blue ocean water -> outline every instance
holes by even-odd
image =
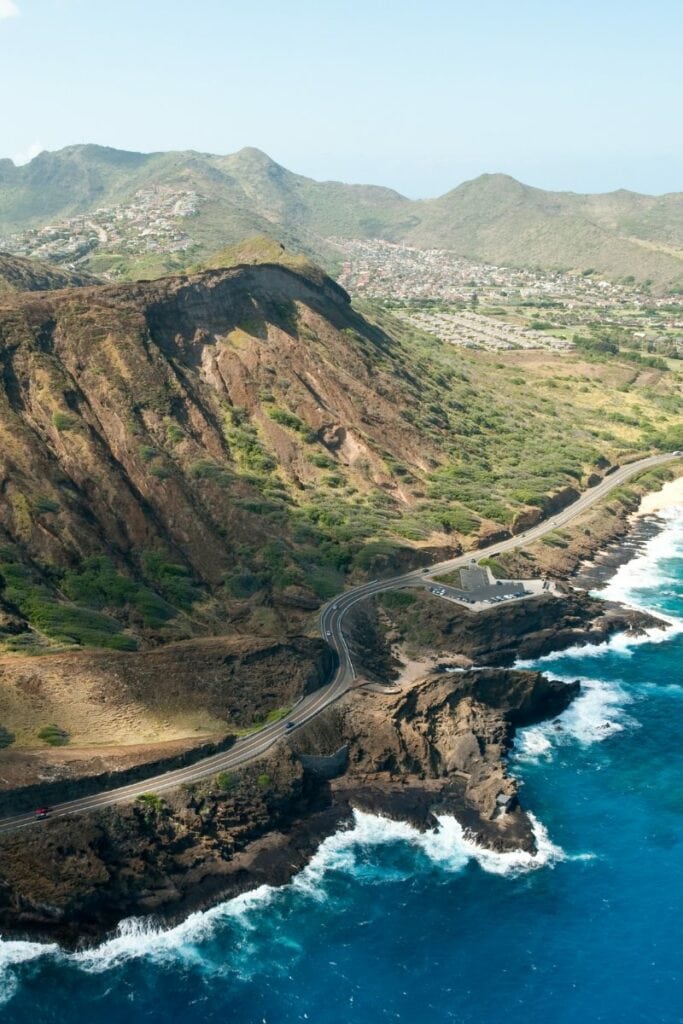
[[[455,1022],[661,1024],[683,1022],[683,884],[683,509],[677,509],[640,557],[620,570],[606,593],[669,616],[673,628],[639,640],[569,651],[535,663],[553,676],[583,681],[583,696],[558,720],[522,732],[512,762],[523,784],[522,798],[538,819],[539,857],[489,855],[469,845],[455,821],[444,819],[439,833],[423,837],[403,825],[359,814],[354,829],[326,841],[310,866],[292,884],[280,890],[262,889],[165,931],[144,922],[126,922],[118,936],[92,952],[74,955],[28,943],[0,942],[0,1013],[3,1024],[182,1022],[236,1021],[245,1024],[373,1022]]]

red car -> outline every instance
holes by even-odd
[[[35,820],[42,820],[46,819],[49,815],[50,808],[46,807],[40,807],[35,810],[34,814]]]

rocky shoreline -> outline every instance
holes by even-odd
[[[661,518],[655,513],[644,516],[639,516],[631,519],[629,532],[623,537],[611,541],[602,548],[594,558],[588,560],[580,566],[572,578],[572,585],[591,591],[601,590],[606,586],[621,566],[626,564],[643,551],[647,543],[660,532],[664,524]]]
[[[481,613],[474,622],[470,612],[433,601],[426,603],[430,636],[437,636],[442,665],[405,687],[363,687],[350,693],[258,762],[177,791],[162,800],[155,797],[69,819],[54,819],[41,828],[0,836],[0,934],[57,941],[69,947],[100,941],[126,916],[151,915],[170,924],[192,912],[264,884],[282,885],[303,868],[324,838],[352,820],[354,808],[406,820],[423,830],[435,826],[435,814],[452,814],[478,843],[495,849],[536,851],[531,821],[518,800],[516,780],[508,774],[506,758],[518,727],[558,715],[579,692],[579,684],[561,684],[538,673],[510,669],[516,657],[532,658],[579,643],[600,643],[617,631],[637,632],[662,623],[648,615],[601,602],[568,587],[563,598],[543,597]],[[382,616],[369,607],[359,647],[381,641]],[[448,656],[457,654],[477,669],[445,673]],[[640,525],[636,542],[623,546],[629,558],[638,551],[652,527]],[[375,657],[366,675],[390,681]],[[616,569],[616,552],[608,553],[599,573]],[[584,573],[574,581],[581,587],[589,577]]]

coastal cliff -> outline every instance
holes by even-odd
[[[579,682],[569,684],[507,667],[515,656],[533,657],[577,643],[601,642],[617,631],[639,632],[660,622],[650,616],[597,601],[586,594],[569,592],[507,605],[479,614],[419,593],[407,608],[368,602],[349,616],[348,633],[362,676],[357,687],[256,762],[159,796],[151,792],[131,803],[46,822],[37,827],[0,836],[0,929],[3,933],[55,939],[69,946],[101,939],[124,917],[151,914],[172,922],[191,911],[264,884],[281,885],[306,864],[322,839],[352,820],[355,809],[409,821],[422,830],[436,827],[438,815],[453,815],[473,840],[493,850],[536,852],[532,821],[519,802],[516,779],[508,774],[506,759],[517,728],[561,713],[579,692]],[[410,679],[400,673],[401,659],[428,651],[444,659]]]
[[[550,681],[538,673],[487,669],[459,674],[433,674],[405,692],[390,694],[354,691],[260,761],[160,797],[151,794],[132,803],[79,816],[48,821],[43,828],[0,836],[0,928],[4,934],[31,934],[72,945],[102,937],[126,916],[152,913],[171,920],[199,907],[263,884],[282,884],[305,865],[321,839],[351,819],[354,808],[413,821],[421,829],[435,826],[435,814],[454,814],[477,840],[499,850],[535,849],[530,820],[518,803],[516,782],[507,772],[504,760],[517,726],[563,711],[579,687]],[[320,767],[327,759],[333,762],[332,780]]]
[[[0,931],[54,939],[71,946],[103,938],[123,917],[152,914],[171,922],[194,910],[264,884],[281,885],[306,864],[322,839],[352,820],[354,808],[410,822],[422,830],[436,827],[438,815],[452,815],[478,844],[501,851],[536,851],[531,818],[519,803],[516,780],[508,773],[506,759],[517,728],[561,713],[579,692],[579,683],[562,683],[535,672],[507,668],[515,653],[533,657],[577,643],[605,641],[615,630],[637,632],[660,623],[651,616],[608,605],[579,592],[506,605],[481,615],[419,594],[408,609],[368,603],[348,618],[349,638],[363,676],[356,688],[254,763],[160,795],[150,793],[130,803],[43,823],[37,827],[0,836]],[[406,679],[398,671],[405,653],[436,652],[444,661]]]

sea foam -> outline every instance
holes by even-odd
[[[460,873],[470,861],[475,861],[484,871],[501,875],[513,875],[551,865],[564,858],[564,852],[552,843],[544,826],[530,814],[538,853],[532,854],[519,850],[502,853],[487,849],[474,841],[454,817],[446,815],[437,816],[438,828],[422,832],[407,823],[355,810],[353,828],[340,831],[323,841],[310,863],[291,884],[319,898],[324,897],[324,878],[328,871],[342,871],[354,875],[372,847],[403,842],[421,851],[432,863],[449,872]],[[378,877],[387,878],[386,873],[379,867]]]
[[[657,598],[670,583],[669,596],[678,596],[680,592],[680,578],[667,572],[666,563],[672,559],[683,558],[683,508],[676,506],[659,512],[658,517],[664,524],[662,530],[647,541],[642,550],[637,556],[619,567],[605,588],[599,591],[596,596],[609,600],[621,602],[645,611],[655,610],[657,614],[671,622],[674,626],[683,629],[683,621],[659,609]]]
[[[679,583],[679,578],[668,574],[667,563],[673,558],[683,558],[683,510],[675,506],[659,514],[666,524],[660,533],[649,539],[638,556],[620,567],[606,588],[596,593],[596,597],[625,604],[655,614],[668,624],[664,627],[652,627],[635,636],[622,632],[599,644],[576,645],[547,655],[539,659],[516,662],[516,667],[539,669],[562,681],[571,682],[577,675],[566,676],[552,672],[552,665],[572,659],[602,658],[613,655],[629,659],[640,645],[665,643],[683,632],[683,619],[660,609],[658,602],[662,597],[679,595],[680,590],[665,585]],[[576,741],[583,746],[602,741],[623,730],[638,728],[638,722],[624,710],[634,699],[634,695],[623,681],[582,678],[580,695],[557,719],[520,730],[515,741],[514,759],[523,762],[536,762],[549,759],[557,747]],[[650,684],[644,682],[638,685],[638,691],[646,690]],[[669,687],[678,690],[678,684],[670,682]]]
[[[170,928],[165,927],[153,918],[131,918],[121,921],[114,936],[96,947],[67,955],[67,959],[86,970],[96,972],[110,969],[125,961],[141,958],[151,958],[158,963],[165,961],[204,962],[200,948],[202,944],[212,939],[221,926],[232,921],[248,932],[252,926],[250,912],[263,907],[271,901],[277,892],[275,888],[264,885],[205,911],[194,912],[179,924]]]
[[[581,681],[581,693],[563,713],[555,719],[522,729],[518,732],[515,742],[513,761],[532,763],[550,759],[557,747],[575,743],[585,746],[602,741],[626,729],[638,729],[639,723],[624,710],[634,699],[620,682],[597,679],[586,679]],[[575,677],[567,677],[553,673],[553,678],[570,683]]]
[[[59,947],[55,944],[44,944],[25,941],[5,941],[0,938],[0,1007],[9,1001],[16,992],[18,985],[16,970],[21,965],[59,952]]]
[[[446,815],[437,817],[438,828],[423,833],[406,823],[355,810],[352,826],[341,830],[323,841],[308,865],[286,886],[280,889],[264,886],[234,898],[206,911],[195,912],[179,925],[168,928],[151,918],[131,918],[121,922],[114,936],[94,948],[71,953],[64,952],[58,946],[21,942],[0,942],[0,1001],[8,1001],[14,993],[17,982],[13,969],[30,960],[52,957],[88,973],[105,972],[142,957],[156,963],[200,965],[203,971],[210,969],[213,958],[206,956],[205,947],[223,927],[232,923],[243,936],[258,927],[258,913],[276,900],[283,900],[292,895],[318,900],[326,898],[326,878],[330,872],[346,874],[350,880],[368,881],[368,860],[375,861],[370,881],[396,881],[396,876],[373,857],[378,848],[392,844],[406,844],[419,851],[443,871],[458,873],[472,861],[487,873],[510,877],[558,863],[566,858],[564,852],[551,841],[544,826],[530,814],[538,852],[534,855],[521,850],[502,852],[485,849],[470,837],[455,818]],[[233,969],[242,973],[249,950],[243,948],[234,950],[233,963],[222,961],[214,967],[221,972]]]

